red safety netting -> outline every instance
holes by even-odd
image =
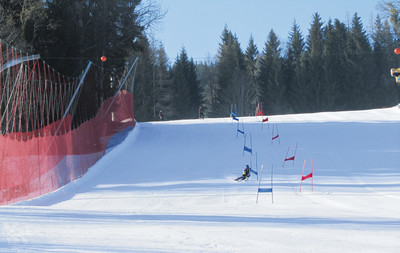
[[[80,177],[87,172],[88,168],[101,158],[104,154],[111,138],[120,131],[135,126],[133,110],[133,100],[132,89],[126,81],[133,82],[130,72],[125,69],[119,71],[105,71],[89,64],[84,76],[76,79],[67,78],[54,71],[36,56],[23,56],[13,48],[2,45],[0,41],[0,74],[1,99],[0,108],[1,113],[0,158],[0,206],[36,197],[54,190]],[[102,90],[108,91],[95,95],[90,95],[93,90],[97,90],[100,82]],[[116,73],[125,81],[115,82],[116,78],[111,76]]]
[[[113,135],[124,129],[135,125],[133,115],[132,94],[123,90],[117,96],[107,114],[103,114],[112,100],[111,98],[104,102],[97,116],[93,119],[84,123],[75,129],[59,135],[51,135],[58,122],[56,122],[40,131],[44,134],[36,136],[30,133],[17,134],[11,133],[0,137],[0,182],[1,186],[0,197],[1,204],[9,204],[39,196],[52,191],[82,176],[105,152],[108,142]],[[66,122],[71,123],[71,116],[68,116]]]

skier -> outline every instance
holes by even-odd
[[[246,165],[246,167],[243,172],[242,176],[241,176],[234,180],[237,181],[242,181],[248,179],[250,175],[250,170],[249,165]]]
[[[204,114],[203,109],[200,105],[199,110],[199,119],[204,119]]]
[[[159,115],[159,120],[162,121],[164,120],[163,115],[162,109],[161,111],[160,109],[159,113],[158,117]]]

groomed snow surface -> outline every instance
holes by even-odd
[[[238,124],[230,118],[143,123],[139,123],[123,142],[108,153],[81,178],[57,191],[33,200],[0,207],[0,252],[280,252],[393,252],[400,253],[400,108],[394,108],[360,111],[274,116],[269,117],[269,123],[261,124],[261,117],[240,118],[239,129],[246,133],[247,138],[237,132]],[[254,173],[247,182],[235,183],[234,179],[240,175],[247,163],[260,172],[261,183]],[[271,187],[271,174],[273,166],[273,204],[271,193],[260,193],[256,204],[258,184],[263,188]],[[303,165],[306,160],[304,175],[311,173],[311,160],[313,160],[313,178],[302,181],[302,189],[299,193]],[[298,144],[294,162],[289,160],[282,166],[285,158],[293,155]],[[252,149],[253,153],[243,152],[244,145]],[[279,131],[279,138],[271,141]]]

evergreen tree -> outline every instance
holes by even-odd
[[[174,115],[173,106],[173,101],[174,97],[173,92],[171,72],[169,64],[168,57],[163,46],[164,45],[160,45],[158,49],[154,48],[155,54],[155,63],[153,76],[153,80],[154,84],[153,88],[155,99],[155,112],[159,112],[161,109],[164,113],[164,117],[166,118],[170,115]]]
[[[346,46],[347,36],[348,31],[345,25],[336,19],[333,25],[331,19],[325,27],[324,33],[325,41],[323,51],[323,61],[321,65],[323,66],[323,86],[324,88],[322,93],[323,105],[322,109],[331,111],[344,109],[341,91],[342,91],[346,80],[345,76],[346,66],[344,51]]]
[[[245,55],[245,61],[246,69],[249,75],[256,77],[257,75],[257,65],[259,57],[259,54],[258,49],[255,43],[254,44],[254,39],[252,35],[249,40],[249,44],[248,45],[244,57]]]
[[[217,100],[216,96],[218,87],[217,82],[217,68],[215,62],[210,61],[206,63],[201,63],[197,65],[198,78],[200,81],[200,85],[202,92],[203,104],[204,112],[207,117],[213,115],[209,112],[213,112],[217,106]]]
[[[285,78],[283,65],[283,61],[281,55],[280,41],[278,39],[274,31],[272,29],[268,35],[268,39],[264,50],[260,60],[260,68],[258,78],[258,82],[259,88],[261,92],[261,100],[263,103],[264,107],[269,113],[274,114],[284,112],[287,108],[287,101],[285,97],[284,98],[286,88],[285,85]]]
[[[134,93],[134,105],[135,119],[138,121],[150,121],[156,119],[156,115],[154,88],[155,84],[154,80],[155,66],[155,54],[151,48],[149,43],[146,39],[142,42],[143,48],[138,55],[139,59],[138,65],[136,71]]]
[[[70,75],[77,75],[87,63],[87,59],[91,59],[95,62],[100,63],[99,59],[102,55],[106,55],[108,59],[104,65],[107,67],[118,67],[124,65],[129,52],[138,51],[138,44],[133,41],[140,41],[138,38],[142,37],[143,28],[138,22],[137,7],[141,0],[115,0],[83,1],[73,0],[69,1],[57,0],[46,1],[49,26],[56,27],[50,33],[51,37],[55,39],[49,41],[46,48],[39,48],[43,58],[49,57],[48,62],[57,69],[65,69],[65,65],[70,67],[65,72]],[[68,62],[64,61],[60,61],[60,59],[68,59]]]
[[[300,58],[304,50],[305,46],[305,44],[303,36],[300,29],[299,25],[294,21],[291,32],[289,34],[288,50],[287,57],[290,62],[292,62],[296,63],[300,61]]]
[[[373,103],[373,93],[375,89],[375,84],[372,73],[373,67],[373,61],[371,56],[372,50],[368,40],[368,38],[361,22],[361,21],[356,12],[353,17],[351,26],[349,32],[349,37],[345,51],[346,55],[347,81],[346,80],[345,94],[348,98],[347,101],[349,109],[362,109],[371,108]]]
[[[123,66],[133,53],[139,52],[144,47],[140,43],[144,36],[144,29],[162,17],[152,3],[141,3],[141,0],[110,0],[84,1],[72,0],[68,1],[60,0],[0,0],[0,37],[20,49],[39,54],[53,67],[66,75],[75,76],[79,75],[89,59],[106,67],[118,67]],[[103,63],[99,60],[102,55],[107,56],[107,62]]]
[[[292,94],[291,98],[294,105],[294,112],[299,113],[311,112],[311,105],[309,99],[310,95],[310,91],[312,90],[311,84],[310,63],[310,59],[309,55],[307,51],[303,51],[303,53],[301,54],[299,62],[296,65],[295,72],[294,70],[295,78],[294,77],[295,82],[291,85]]]
[[[323,60],[323,53],[324,33],[323,24],[320,16],[317,12],[313,15],[313,19],[307,40],[307,49],[309,58],[309,62],[310,88],[309,96],[307,96],[312,112],[318,111],[323,109],[323,105],[324,99],[323,95],[325,87],[323,86],[323,82],[324,76],[322,64]]]
[[[198,110],[201,105],[203,104],[203,100],[201,95],[203,91],[200,85],[200,83],[197,76],[197,68],[195,63],[194,62],[193,58],[191,58],[189,64],[188,78],[188,82],[190,94],[189,109],[189,113],[188,117],[193,117],[197,118],[199,114],[198,115]]]
[[[225,26],[224,30],[221,37],[222,41],[217,56],[218,61],[217,64],[217,78],[218,88],[216,91],[216,102],[211,115],[220,117],[229,115],[231,105],[237,103],[237,92],[240,92],[244,90],[235,90],[234,84],[239,85],[244,80],[243,75],[245,75],[244,56],[241,50],[237,37]],[[242,114],[241,109],[243,108],[239,108],[239,114]]]
[[[197,78],[196,68],[193,59],[189,60],[185,49],[183,47],[180,54],[177,58],[174,64],[172,71],[172,79],[174,95],[173,106],[175,114],[175,118],[193,118],[197,117],[197,110],[201,103],[199,85]]]
[[[254,39],[252,35],[249,40],[249,43],[245,52],[245,63],[247,74],[249,78],[249,88],[252,90],[251,93],[254,94],[253,97],[249,98],[250,103],[250,107],[255,108],[259,99],[260,95],[257,88],[257,83],[256,83],[258,72],[257,67],[258,69],[259,53],[256,44],[254,43]]]
[[[140,56],[135,83],[134,103],[136,118],[141,121],[154,120],[161,108],[169,118],[196,118],[198,106],[205,105],[207,116],[227,116],[232,105],[236,105],[239,115],[253,114],[257,102],[264,102],[265,110],[273,114],[282,113],[373,108],[392,105],[398,102],[395,94],[398,87],[388,73],[388,69],[398,67],[398,57],[392,50],[400,45],[400,0],[382,1],[389,19],[384,21],[377,17],[370,41],[359,17],[355,13],[349,27],[336,19],[324,25],[318,13],[313,15],[308,35],[305,41],[297,24],[293,22],[284,56],[277,37],[273,30],[268,34],[264,50],[260,56],[252,35],[243,54],[237,37],[225,26],[222,34],[216,61],[196,65],[183,48],[171,70],[163,47],[150,47],[143,30],[159,16],[146,17],[147,13],[155,9],[141,9],[142,0],[63,1],[59,0],[0,0],[0,37],[20,49],[41,55],[48,63],[61,72],[73,76],[79,75],[89,59],[108,68],[123,66],[131,55]],[[106,91],[102,86],[93,92],[99,97]],[[98,61],[103,54],[109,59],[104,63]]]
[[[393,67],[397,67],[396,55],[391,51],[396,47],[393,33],[391,31],[388,20],[382,23],[381,17],[377,16],[376,18],[374,32],[372,36],[373,44],[374,73],[374,79],[377,82],[378,86],[377,90],[375,94],[376,100],[375,105],[380,107],[385,106],[392,106],[398,103],[397,97],[395,96],[396,92],[393,78],[388,75],[388,69]]]
[[[398,47],[400,46],[400,0],[392,0],[390,1],[382,1],[382,4],[384,12],[389,16],[388,20],[394,33],[395,46]],[[397,85],[395,89],[397,94],[397,103],[399,103],[400,101],[400,87],[397,83]],[[396,65],[391,65],[391,68],[398,68],[399,66],[397,61]]]
[[[289,34],[289,38],[287,46],[287,54],[285,60],[285,71],[287,78],[287,85],[286,96],[291,112],[295,112],[299,109],[296,101],[296,96],[301,94],[296,93],[296,87],[302,82],[297,77],[296,73],[300,71],[300,67],[301,57],[303,53],[305,48],[305,44],[299,25],[294,21],[291,32]]]

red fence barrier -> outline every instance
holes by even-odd
[[[43,128],[29,132],[8,133],[0,136],[0,205],[5,205],[33,198],[52,191],[80,177],[87,172],[88,168],[103,156],[109,142],[113,135],[129,127],[135,127],[133,108],[133,95],[126,91],[120,91],[115,98],[109,98],[102,104],[95,118],[83,123],[75,129],[70,130],[72,120],[70,115]],[[67,125],[59,128],[59,123]],[[56,134],[57,128],[61,130]]]

